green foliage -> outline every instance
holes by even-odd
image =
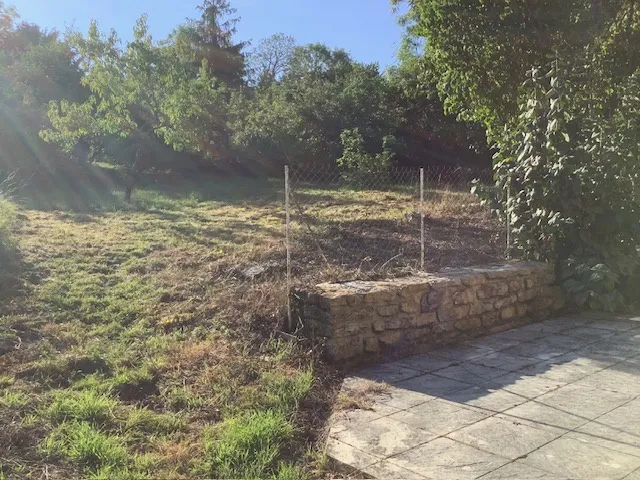
[[[515,250],[523,256],[556,262],[558,276],[578,304],[612,311],[624,307],[623,291],[638,264],[639,207],[638,202],[638,111],[640,58],[629,53],[640,49],[640,10],[632,0],[555,2],[532,0],[514,3],[509,1],[417,0],[412,2],[408,18],[411,34],[427,39],[421,70],[434,81],[448,111],[457,113],[461,119],[482,122],[499,150],[495,157],[496,176],[502,196],[502,211],[511,224]]]
[[[523,256],[556,262],[560,279],[579,304],[598,309],[617,310],[624,307],[624,298],[620,292],[623,279],[632,275],[639,262],[640,208],[637,183],[640,172],[638,160],[638,141],[640,132],[637,113],[640,88],[640,77],[633,75],[620,87],[622,102],[605,116],[594,108],[594,95],[584,95],[580,65],[564,66],[556,60],[546,70],[533,68],[523,88],[523,102],[521,112],[512,130],[506,130],[499,143],[500,151],[496,156],[496,169],[500,184],[510,191],[505,207],[512,226],[515,247]]]
[[[382,151],[378,153],[368,153],[365,148],[365,143],[363,138],[358,129],[344,130],[340,136],[343,147],[343,154],[337,161],[339,166],[348,171],[356,171],[366,173],[383,173],[387,171],[395,154],[393,148],[396,141],[394,136],[385,136],[382,140]]]
[[[255,412],[247,412],[239,416],[225,420],[222,424],[212,429],[205,438],[205,456],[204,460],[208,476],[220,478],[264,478],[270,474],[274,474],[277,468],[277,459],[282,449],[291,438],[293,431],[291,426],[281,413],[270,411],[259,411]],[[290,467],[286,467],[285,473],[291,472]]]
[[[306,162],[321,164],[333,164],[343,153],[341,134],[344,130],[360,129],[366,149],[374,152],[380,149],[383,137],[394,133],[398,125],[400,112],[392,102],[389,86],[375,64],[363,64],[356,62],[343,50],[332,50],[320,44],[294,48],[289,61],[289,65],[278,82],[271,82],[269,87],[258,89],[253,96],[237,98],[233,126],[235,143],[259,161],[268,164]]]
[[[504,125],[517,118],[520,101],[521,84],[531,66],[546,64],[553,57],[568,59],[588,53],[591,69],[598,74],[590,79],[590,86],[615,97],[614,85],[637,68],[639,59],[629,53],[637,49],[640,33],[637,28],[640,14],[633,0],[614,0],[595,4],[590,0],[575,0],[563,2],[540,0],[486,2],[482,0],[417,0],[411,2],[412,34],[428,40],[424,53],[425,71],[434,81],[448,111],[456,113],[463,119],[482,122],[491,136],[500,134]]]

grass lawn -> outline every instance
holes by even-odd
[[[281,182],[241,179],[200,180],[192,183],[151,182],[134,193],[132,205],[124,204],[119,193],[88,190],[63,196],[34,192],[21,198],[9,248],[18,259],[10,272],[14,283],[0,291],[0,478],[96,479],[179,478],[263,478],[298,479],[324,476],[326,464],[318,444],[341,373],[320,361],[320,348],[280,332],[285,316],[284,219]],[[307,190],[299,195],[316,196],[313,228],[328,259],[340,259],[340,269],[321,269],[305,262],[317,253],[318,242],[304,243],[310,232],[299,225],[294,228],[294,270],[300,283],[365,275],[361,260],[354,269],[354,257],[345,261],[345,247],[331,251],[336,229],[346,234],[364,234],[363,223],[384,233],[384,222],[400,222],[395,230],[415,233],[414,205],[402,191],[389,196],[374,191],[355,199],[352,192]],[[501,255],[495,226],[468,195],[434,191],[428,203],[429,265],[488,261]],[[269,264],[258,276],[246,275],[247,266]]]

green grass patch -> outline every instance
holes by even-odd
[[[277,461],[283,448],[291,439],[293,435],[293,427],[280,412],[270,411],[256,411],[243,414],[226,420],[221,424],[209,430],[205,435],[205,442],[204,446],[205,454],[204,462],[205,472],[208,476],[218,478],[263,478],[277,474]]]
[[[144,407],[139,407],[131,410],[124,426],[124,431],[130,435],[139,436],[151,434],[155,434],[160,435],[173,433],[182,429],[186,426],[185,420],[174,414],[164,413],[156,413]]]
[[[129,461],[129,456],[124,441],[120,437],[106,433],[87,422],[72,422],[62,424],[53,431],[42,444],[42,451],[48,456],[59,456],[78,463],[89,470],[96,470],[106,467],[124,467]]]
[[[23,409],[29,405],[29,396],[23,393],[19,392],[14,392],[6,390],[0,394],[0,408],[16,410],[20,410]]]
[[[53,401],[46,410],[46,414],[53,422],[60,423],[76,420],[90,423],[97,426],[104,426],[114,423],[115,419],[114,412],[119,402],[104,393],[98,393],[92,390],[75,391],[71,390],[64,390],[55,392]]]

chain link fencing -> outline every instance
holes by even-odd
[[[383,172],[346,172],[335,167],[291,166],[285,170],[288,271],[289,282],[295,284],[396,276],[418,270],[435,271],[442,268],[487,263],[505,258],[506,229],[470,191],[474,181],[491,188],[493,182],[491,169],[484,170],[445,166],[418,168],[396,168]]]

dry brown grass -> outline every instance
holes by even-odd
[[[378,382],[366,379],[358,379],[349,383],[338,395],[334,408],[337,411],[341,411],[358,409],[362,409],[366,410],[371,408],[373,403],[373,396],[388,392],[389,387],[388,383]]]

